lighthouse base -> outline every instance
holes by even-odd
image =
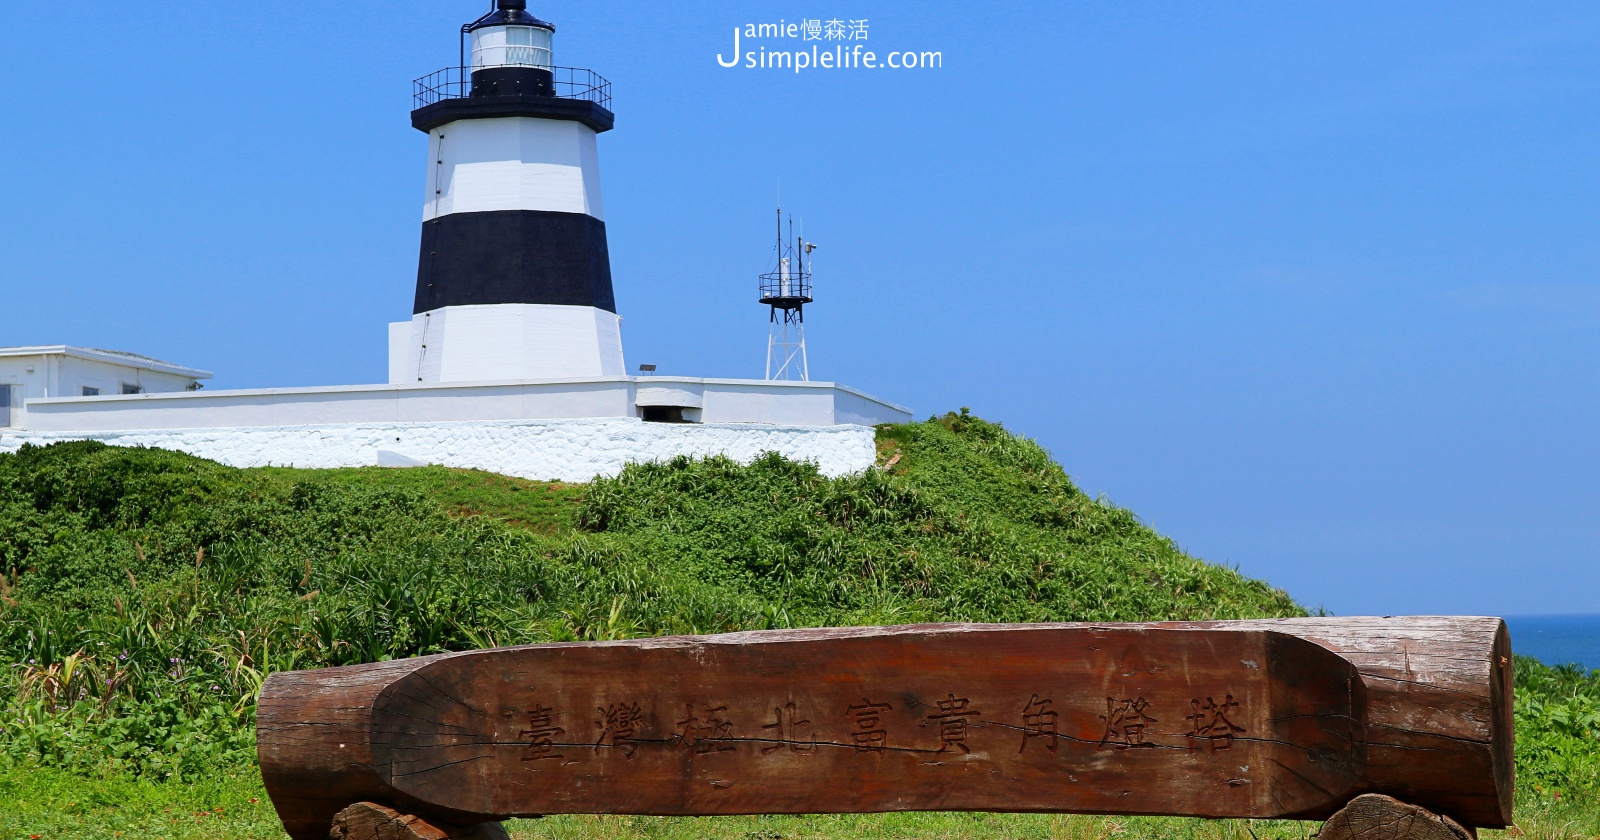
[[[620,335],[620,316],[598,307],[536,304],[496,304],[446,307],[414,315],[410,321],[389,324],[389,384],[397,384],[579,378],[601,376],[618,376],[626,374]]]

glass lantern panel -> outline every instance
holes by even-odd
[[[551,53],[552,33],[540,28],[516,26],[482,28],[473,33],[473,68],[509,66],[528,66],[549,69],[551,65]]]

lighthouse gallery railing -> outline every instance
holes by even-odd
[[[567,67],[552,67],[552,83],[557,97],[591,101],[610,111],[611,101],[610,82],[592,70]],[[421,108],[444,100],[470,97],[472,88],[471,68],[448,67],[414,81],[414,108]]]

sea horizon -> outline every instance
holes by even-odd
[[[1504,616],[1511,634],[1512,648],[1514,653],[1533,657],[1548,665],[1575,664],[1587,670],[1600,669],[1600,613],[1573,613],[1567,614]]]

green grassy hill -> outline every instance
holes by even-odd
[[[35,804],[0,813],[0,840],[53,830],[48,836],[93,836],[127,818],[129,837],[170,830],[184,836],[277,836],[253,775],[253,700],[266,673],[503,644],[786,627],[952,620],[993,621],[1186,619],[1301,615],[1304,611],[1280,590],[1186,555],[1127,511],[1084,495],[1038,445],[964,413],[880,431],[880,469],[835,480],[773,455],[744,467],[722,458],[628,467],[619,477],[583,485],[548,484],[451,469],[237,470],[178,453],[68,443],[0,457],[0,801]],[[1542,704],[1528,714],[1567,721],[1534,742],[1544,790],[1593,791],[1596,681],[1519,662]],[[222,817],[193,798],[224,803]]]

